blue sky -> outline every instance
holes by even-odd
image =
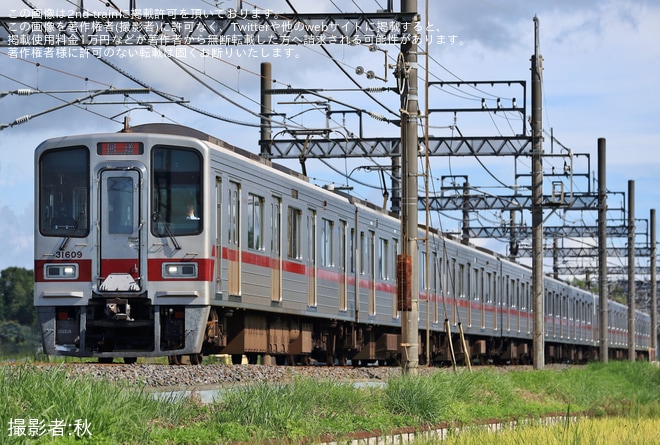
[[[589,1],[453,0],[430,3],[429,80],[527,80],[530,88],[530,57],[534,51],[534,15],[540,19],[540,51],[543,57],[544,128],[575,153],[590,154],[592,164],[576,163],[577,172],[597,172],[597,138],[607,138],[607,179],[609,191],[627,192],[629,179],[636,182],[636,218],[647,219],[660,200],[658,173],[660,166],[660,96],[656,73],[660,72],[660,49],[657,45],[660,3],[642,0],[623,2],[612,0]],[[153,103],[153,112],[128,101],[123,104],[70,107],[0,130],[0,270],[10,266],[32,268],[33,263],[34,149],[43,139],[70,134],[120,130],[122,116],[130,116],[133,125],[151,122],[174,122],[194,127],[241,147],[258,153],[259,129],[212,119],[171,104]],[[109,58],[110,62],[153,87],[189,100],[192,106],[254,125],[259,120],[225,99],[238,102],[254,112],[259,111],[259,63],[272,62],[276,88],[325,88],[327,97],[388,116],[399,107],[397,95],[382,93],[376,97],[387,106],[382,107],[361,93],[344,90],[357,88],[318,47],[295,47],[289,57],[239,58],[236,54],[202,60],[189,52],[179,59],[196,72],[197,80],[169,60],[152,57]],[[6,47],[0,51],[0,93],[29,87],[51,93],[28,96],[9,95],[0,99],[0,125],[9,124],[22,115],[37,114],[87,94],[85,90],[139,86],[106,65],[94,59],[28,57],[23,59],[10,57]],[[485,158],[434,158],[432,175],[437,188],[443,175],[466,175],[478,193],[512,195],[511,186],[525,182],[514,175],[528,168],[528,161],[489,157]],[[478,116],[432,115],[430,133],[436,136],[452,136],[451,125],[457,125],[463,135],[509,135],[523,126],[519,114]],[[390,69],[387,83],[354,75],[357,65],[385,77],[384,53],[361,47],[341,47],[337,45],[326,48],[362,87],[394,86],[394,77]],[[429,95],[431,107],[478,107],[484,97],[492,107],[497,96],[510,103],[511,90],[463,87],[459,90],[433,88]],[[310,128],[326,127],[325,115],[312,109],[311,98],[275,97],[277,111],[296,116],[295,123]],[[388,4],[386,0],[338,0],[313,3],[291,0],[298,12],[376,11]],[[338,161],[327,162],[309,161],[308,170],[315,183],[347,183],[339,173],[349,173],[358,166],[383,160]],[[350,177],[373,187],[355,185],[358,196],[381,203],[378,175],[357,170]],[[547,224],[596,224],[595,212],[562,212],[548,216]],[[365,136],[398,135],[398,128],[373,120],[364,120]],[[460,215],[446,213],[432,217],[435,225],[445,230],[458,231]],[[237,2],[193,0],[185,2],[187,8],[213,9],[234,7]],[[339,115],[329,125],[337,132],[358,131],[357,122],[349,114],[344,122]],[[136,0],[139,8],[181,8],[184,2]],[[474,219],[474,224],[495,225],[509,216],[485,211]],[[72,2],[64,0],[30,0],[37,8],[70,8]],[[260,8],[284,13],[291,11],[285,1],[253,2]],[[11,10],[24,10],[27,6],[19,0],[4,0],[0,6],[0,16],[8,16]],[[544,160],[544,170],[563,168],[563,157]],[[480,244],[502,252],[506,244],[493,240],[478,240]],[[105,10],[104,2],[87,1],[84,6],[95,11]],[[391,64],[399,50],[395,46],[383,47]],[[585,193],[589,185],[576,179],[573,190]],[[608,204],[612,209],[628,205],[613,197]],[[133,96],[137,100],[163,101],[158,96]],[[127,9],[129,1],[116,1],[117,5]],[[419,1],[420,12],[425,16],[424,1]],[[97,103],[122,98],[98,98]],[[552,150],[547,135],[544,150]],[[420,55],[420,67],[426,68],[425,59]],[[343,107],[331,102],[332,111]],[[554,144],[555,154],[564,149]],[[612,240],[618,246],[626,240]],[[297,100],[295,105],[280,103]],[[297,161],[289,166],[299,169]]]

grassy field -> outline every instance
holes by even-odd
[[[567,422],[552,426],[518,427],[508,429],[495,433],[486,431],[482,428],[463,431],[457,434],[453,434],[444,440],[427,440],[415,442],[416,445],[517,445],[525,444],[544,445],[590,444],[597,445],[652,445],[660,443],[660,419],[654,418],[617,417],[613,418],[599,418],[595,419],[583,418],[575,422]]]
[[[342,439],[357,431],[390,431],[403,427],[453,422],[467,426],[489,419],[508,419],[559,413],[581,413],[588,419],[535,432],[533,427],[518,428],[489,435],[472,440],[473,432],[451,438],[456,444],[511,443],[575,443],[652,443],[660,428],[660,369],[648,363],[613,362],[606,365],[599,364],[556,370],[504,372],[496,369],[454,372],[446,370],[429,377],[403,377],[391,379],[385,387],[355,388],[352,384],[304,379],[283,386],[265,382],[233,388],[217,403],[203,405],[194,398],[179,400],[157,400],[140,384],[114,384],[95,380],[91,377],[68,379],[63,369],[55,367],[43,371],[29,363],[0,366],[1,420],[0,443],[210,444],[240,442],[253,443],[270,439],[291,444],[327,435]]]

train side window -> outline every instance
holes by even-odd
[[[366,261],[368,245],[367,244],[367,239],[364,232],[362,230],[360,233],[360,275],[364,275],[368,270]]]
[[[324,218],[322,219],[321,236],[322,237],[321,244],[321,266],[326,267],[334,267],[334,222],[330,220]]]
[[[426,271],[427,265],[426,258],[426,251],[419,250],[419,263],[418,267],[419,273],[419,288],[421,292],[427,293],[427,276]]]
[[[493,299],[492,290],[492,276],[491,272],[486,272],[486,278],[485,285],[486,283],[485,292],[485,300],[488,304],[493,302],[492,297]]]
[[[397,238],[393,238],[392,241],[393,246],[391,259],[392,259],[391,263],[392,265],[396,265],[399,252],[399,241]],[[391,275],[393,277],[396,275],[394,271]]]
[[[460,263],[459,264],[458,270],[457,285],[457,289],[456,298],[466,298],[465,291],[466,291],[465,286],[465,265]]]
[[[302,259],[301,245],[302,237],[301,239],[302,226],[301,228],[302,220],[302,211],[293,207],[289,207],[288,210],[287,245],[287,257],[290,259],[294,259],[298,260]]]
[[[517,284],[517,280],[512,278],[511,281],[511,298],[510,305],[515,308],[519,308],[519,289]]]
[[[458,278],[457,277],[457,264],[456,259],[451,258],[451,263],[449,259],[447,261],[448,277],[449,283],[448,292],[454,300],[454,308],[456,305],[456,300],[458,299],[457,282]]]
[[[89,233],[89,173],[90,169],[89,160],[89,153],[87,147],[74,147],[70,148],[46,151],[39,159],[39,227],[41,233],[45,236],[60,236],[83,237]]]
[[[349,244],[349,250],[348,252],[349,256],[350,272],[354,274],[356,270],[355,269],[355,229],[351,227],[350,231]]]
[[[480,277],[480,273],[482,269],[475,267],[473,270],[473,278],[472,282],[473,292],[473,300],[478,301],[483,301],[482,287],[482,283]]]
[[[281,238],[280,234],[281,218],[281,198],[274,196],[273,198],[273,202],[271,205],[271,228],[272,232],[271,239],[271,250],[273,253],[274,257],[279,258],[281,250]]]
[[[227,210],[229,214],[229,224],[227,224],[228,229],[227,240],[232,246],[238,246],[240,237],[239,232],[240,223],[241,189],[240,185],[234,182],[229,182],[229,199],[227,202]]]
[[[255,250],[264,250],[264,228],[263,221],[264,217],[265,199],[262,197],[249,193],[248,196],[248,248]]]
[[[389,263],[390,259],[389,248],[389,243],[387,239],[379,238],[378,268],[379,278],[382,280],[388,280],[390,277],[390,268]]]

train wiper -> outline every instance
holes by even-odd
[[[78,216],[73,226],[72,227],[65,236],[59,248],[60,251],[64,250],[69,240],[77,230],[84,215],[84,211],[81,211]]]
[[[160,212],[157,211],[152,213],[152,219],[155,223],[160,221],[162,223],[166,233],[172,242],[176,250],[180,250],[181,248],[174,235],[172,231],[168,222],[163,219],[161,219]]]

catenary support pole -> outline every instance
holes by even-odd
[[[600,349],[599,356],[601,363],[607,363],[609,358],[608,343],[608,284],[607,261],[607,194],[606,171],[606,142],[605,138],[599,138],[598,143],[598,247],[599,275],[599,339]]]
[[[650,269],[651,287],[650,291],[651,305],[651,341],[650,346],[651,348],[650,359],[654,361],[657,360],[657,291],[656,250],[656,213],[655,209],[650,209]]]
[[[399,81],[402,86],[401,91],[402,196],[401,215],[402,253],[399,257],[398,288],[399,306],[402,316],[402,336],[403,350],[402,365],[404,373],[415,376],[418,372],[419,358],[419,333],[418,324],[419,308],[418,249],[417,245],[418,215],[417,203],[418,191],[418,170],[417,163],[418,141],[417,133],[418,119],[418,96],[417,43],[416,18],[410,23],[402,23],[402,29],[411,36],[400,46],[404,65],[399,68]],[[417,13],[417,0],[401,0],[401,13]]]
[[[635,264],[635,184],[633,180],[629,180],[628,183],[628,271],[628,357],[629,361],[635,361],[635,317],[636,303]]]
[[[533,320],[533,367],[537,370],[543,369],[545,360],[543,294],[543,209],[542,205],[543,195],[542,145],[543,138],[542,133],[542,58],[539,52],[539,23],[538,18],[534,16],[535,32],[535,52],[531,59],[532,95],[531,101],[532,109],[531,127],[532,133],[532,276]]]

